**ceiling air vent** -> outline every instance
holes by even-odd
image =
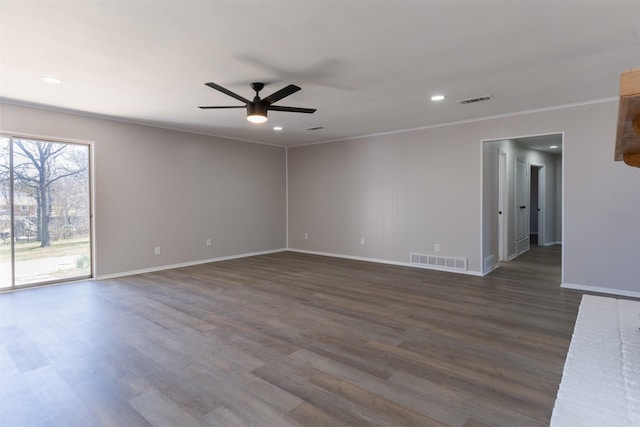
[[[482,96],[474,98],[466,99],[458,101],[458,103],[463,104],[470,104],[487,101],[488,101],[494,98],[490,95],[485,95],[487,96]]]

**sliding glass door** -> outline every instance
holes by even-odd
[[[0,189],[1,193],[0,208],[0,290],[13,286],[13,270],[11,240],[12,229],[11,200],[10,196],[11,194],[11,141],[9,137],[0,136]]]
[[[75,279],[91,277],[92,273],[91,244],[90,145],[75,144],[5,135],[0,138],[0,266],[0,289],[5,289]]]

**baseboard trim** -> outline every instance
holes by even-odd
[[[485,276],[492,272],[500,267],[500,262],[498,262],[485,271],[483,272],[482,276]]]
[[[209,263],[229,260],[269,254],[287,251],[286,247],[272,250],[254,252],[220,257],[174,264],[154,267],[117,273],[96,276],[93,280],[104,280],[140,274],[185,267]]]
[[[370,262],[381,264],[393,265],[407,267],[446,272],[457,274],[462,274],[476,276],[483,276],[482,272],[470,270],[457,270],[433,267],[422,265],[418,265],[407,262],[403,262],[374,258],[354,256],[341,254],[307,250],[291,248],[288,248],[287,251],[306,254],[324,256],[361,261]]]
[[[598,293],[608,294],[629,297],[636,298],[640,298],[640,292],[634,291],[624,290],[612,288],[608,288],[592,286],[576,284],[566,283],[562,283],[561,288],[571,289],[584,291]]]
[[[516,258],[523,253],[517,254],[519,253],[514,253],[507,256],[507,258],[506,262],[507,262],[511,261]]]

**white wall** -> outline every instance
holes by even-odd
[[[20,134],[92,141],[94,150],[95,230],[96,276],[106,276],[258,252],[277,250],[286,247],[286,181],[284,148],[223,139],[46,110],[0,103],[0,131]],[[154,246],[161,246],[161,255],[153,256]],[[212,247],[205,247],[206,238],[212,238]]]
[[[640,270],[636,268],[640,260],[640,170],[613,160],[618,105],[616,100],[425,129],[326,144],[289,148],[289,247],[293,249],[376,259],[387,262],[408,262],[410,252],[434,254],[434,244],[439,242],[442,255],[467,258],[470,271],[482,274],[482,203],[480,194],[483,181],[481,171],[482,141],[532,135],[564,133],[564,229],[555,223],[555,232],[564,232],[564,285],[640,296]],[[360,245],[360,237],[365,237],[365,245]]]
[[[477,186],[469,187],[466,177],[470,170],[476,172],[476,183],[480,176],[478,159],[462,145],[455,143],[456,134],[451,135],[451,129],[439,128],[428,131],[404,133],[367,139],[302,147],[289,149],[289,244],[291,248],[408,263],[410,252],[433,253],[434,243],[440,243],[440,255],[456,257],[467,257],[469,252],[467,245],[470,239],[480,242],[480,222],[476,220],[479,195]],[[470,257],[470,270],[479,270],[478,256]],[[303,239],[306,232],[310,239]],[[362,237],[366,244],[360,244]]]
[[[479,274],[483,271],[481,235],[482,141],[530,135],[564,133],[564,166],[563,176],[565,188],[563,241],[565,286],[640,296],[640,184],[640,170],[612,160],[618,109],[617,102],[611,101],[326,144],[289,148],[289,248],[375,259],[387,262],[408,262],[410,252],[434,254],[434,243],[440,244],[440,255],[467,258],[469,271]],[[95,141],[95,193],[97,276],[101,276],[255,252],[275,250],[285,247],[285,149],[222,139],[21,106],[0,104],[0,131]],[[206,249],[203,240],[209,236],[215,245]],[[162,246],[162,255],[153,256],[153,246]]]

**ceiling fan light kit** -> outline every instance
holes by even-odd
[[[263,123],[267,121],[267,110],[265,106],[259,103],[252,103],[247,105],[247,119],[249,122],[258,124]]]
[[[276,102],[302,89],[295,85],[291,84],[277,91],[263,99],[260,98],[259,93],[264,87],[264,83],[257,82],[251,83],[251,87],[256,93],[253,102],[221,86],[209,81],[206,85],[238,100],[244,103],[246,106],[201,106],[198,108],[205,109],[247,108],[247,119],[249,122],[259,124],[267,121],[267,110],[313,114],[317,109],[294,107],[278,106],[272,105]]]

